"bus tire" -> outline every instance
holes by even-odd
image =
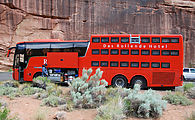
[[[127,87],[128,81],[126,77],[122,75],[119,75],[115,76],[112,80],[112,86],[117,87]]]
[[[147,83],[145,78],[140,76],[137,76],[133,78],[132,81],[132,86],[134,89],[135,84],[139,84],[140,85],[140,89],[146,89],[147,87]]]

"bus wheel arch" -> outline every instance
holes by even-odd
[[[42,76],[42,72],[37,72],[33,75],[33,79],[37,77]]]
[[[115,75],[112,79],[111,85],[115,87],[127,87],[128,81],[128,80],[125,76],[121,74],[116,74],[118,75]]]
[[[136,75],[133,77],[132,78],[130,82],[130,85],[133,89],[135,84],[139,84],[140,85],[140,89],[144,89],[147,88],[147,80],[144,76],[140,75]]]

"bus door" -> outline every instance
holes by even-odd
[[[23,81],[24,79],[23,80],[24,76],[24,70],[25,66],[24,59],[24,54],[22,54],[16,53],[15,55],[14,62],[13,71],[14,75],[13,73],[14,77],[15,80]]]

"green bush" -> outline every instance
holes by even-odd
[[[193,111],[190,116],[191,117],[187,117],[186,120],[195,120],[195,111]]]
[[[193,83],[186,83],[185,85],[184,83],[183,89],[184,87],[184,91],[188,91],[195,86],[194,85]]]
[[[0,109],[0,120],[8,120],[8,118],[9,110],[6,108],[2,109]]]
[[[114,99],[109,99],[109,100],[106,104],[99,107],[98,110],[98,114],[95,119],[98,120],[120,120],[124,118],[126,116],[123,113],[123,99],[118,95],[114,97],[112,98]]]
[[[185,106],[193,104],[192,103],[184,94],[180,92],[175,92],[177,93],[173,94],[170,92],[168,93],[166,94],[168,95],[163,96],[163,99],[167,101],[171,104],[176,105],[182,105]]]
[[[23,89],[22,92],[23,95],[34,95],[35,93],[39,93],[43,92],[43,89],[34,87],[27,87]]]
[[[53,107],[58,107],[56,106],[66,104],[66,100],[62,98],[52,95],[48,96],[50,97],[45,98],[42,100],[42,104],[40,105],[45,105]]]
[[[140,93],[140,87],[139,85],[135,85],[133,90],[130,92],[129,92],[128,96],[124,98],[124,111],[125,115],[130,116],[134,116],[143,118],[147,118],[152,117],[156,118],[160,116],[161,116],[163,111],[166,107],[167,102],[164,100],[162,100],[161,96],[154,91],[150,89],[144,92],[145,93]]]
[[[71,86],[71,96],[75,107],[82,108],[95,108],[101,105],[105,101],[106,87],[104,87],[108,85],[106,81],[104,80],[100,80],[102,76],[103,72],[98,67],[95,74],[91,76],[92,70],[93,69],[87,69],[89,70],[83,69],[82,76],[83,77],[79,77],[73,80]]]

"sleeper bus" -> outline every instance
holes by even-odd
[[[108,85],[119,86],[123,87],[132,86],[132,87],[136,84],[140,84],[141,88],[152,87],[169,87],[182,86],[183,82],[183,39],[181,35],[161,35],[139,34],[110,34],[98,35],[91,35],[90,41],[86,40],[73,40],[69,41],[50,39],[52,40],[36,40],[29,42],[19,42],[16,46],[9,49],[8,56],[11,49],[15,48],[14,60],[13,67],[13,79],[21,81],[32,81],[34,77],[41,76],[42,69],[42,65],[46,65],[49,74],[48,78],[54,81],[59,82],[66,82],[74,77],[81,76],[83,68],[91,68],[94,70],[98,68],[104,71],[103,77],[108,83]]]

